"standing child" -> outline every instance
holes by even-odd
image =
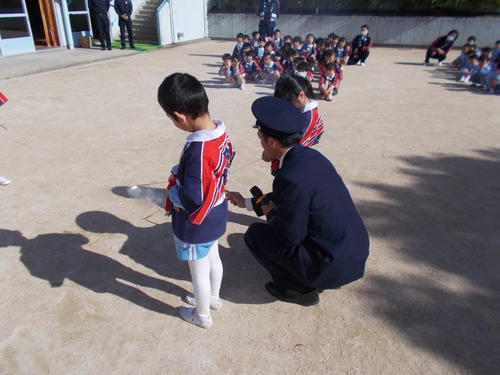
[[[173,206],[172,221],[175,245],[179,259],[187,261],[191,274],[194,293],[186,295],[186,303],[197,307],[179,307],[179,313],[181,318],[202,328],[210,328],[212,324],[210,309],[218,309],[222,306],[219,294],[223,273],[223,268],[218,249],[218,239],[225,233],[227,218],[227,202],[225,191],[229,168],[234,156],[234,151],[223,121],[211,117],[208,110],[209,101],[203,86],[196,78],[188,74],[174,73],[166,78],[158,89],[158,102],[174,125],[181,130],[191,133],[182,151],[179,164],[173,167],[169,181],[171,186],[168,198]]]

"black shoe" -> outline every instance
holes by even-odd
[[[106,49],[103,45],[101,48],[102,51],[105,51]]]
[[[301,293],[297,291],[291,290],[281,290],[277,288],[274,282],[269,282],[265,284],[265,287],[268,292],[279,300],[285,302],[298,304],[304,306],[312,306],[317,304],[320,302],[318,292],[315,288],[313,291],[306,293]]]
[[[107,47],[108,50],[112,50],[112,47],[110,46]]]
[[[134,44],[132,44],[131,43],[130,48],[135,49],[136,48]]]
[[[126,46],[120,46],[122,47],[119,49],[124,50],[126,49]]]

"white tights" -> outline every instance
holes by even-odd
[[[219,255],[218,242],[216,240],[212,247],[204,258],[192,261],[188,261],[196,302],[198,314],[203,317],[207,317],[210,316],[210,298],[218,299],[223,275],[223,266]]]

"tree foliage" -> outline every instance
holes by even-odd
[[[500,14],[500,0],[280,0],[282,14],[335,14],[369,12],[373,13],[406,15],[415,14],[433,14],[444,15],[448,14],[452,15],[457,14],[465,15],[469,14],[473,15],[482,14]],[[209,10],[216,12],[229,12],[252,13],[256,11],[258,0],[211,0],[209,3]]]

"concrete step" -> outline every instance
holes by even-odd
[[[156,20],[157,9],[163,0],[146,0],[142,5],[134,14],[132,19],[133,21],[133,25],[134,39],[139,43],[158,44],[158,34]]]

